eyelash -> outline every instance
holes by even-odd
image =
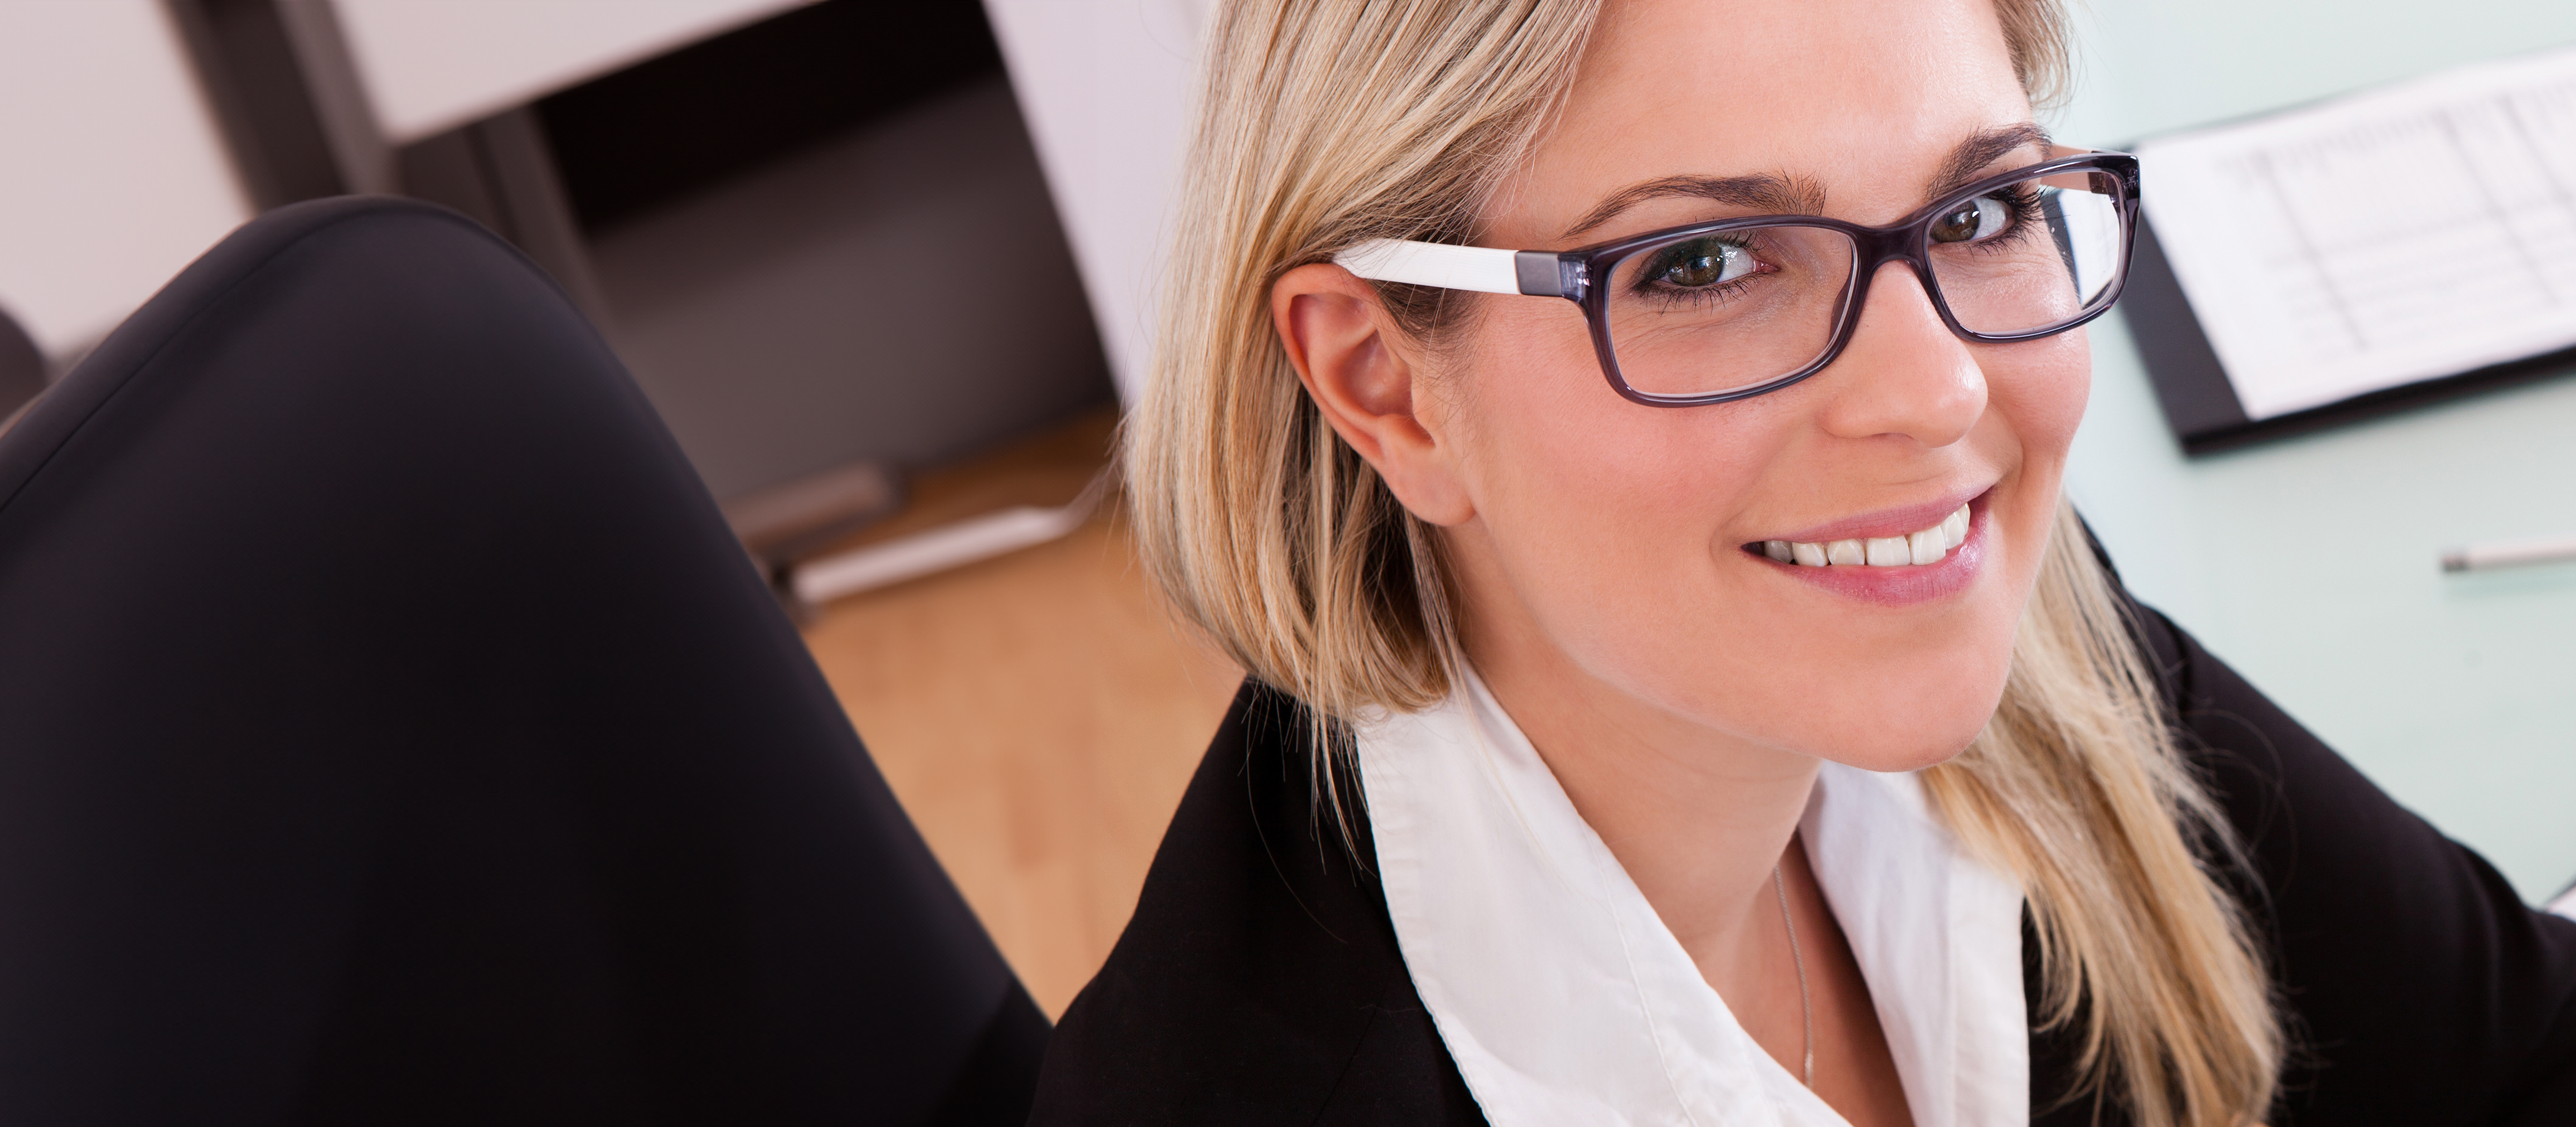
[[[2016,247],[2030,236],[2033,231],[2044,225],[2038,221],[2041,214],[2039,191],[2027,183],[2020,183],[1998,196],[2005,202],[2009,212],[2007,228],[1995,236],[1972,244],[1967,248],[1973,253],[1998,253]]]
[[[1660,281],[1672,266],[1672,260],[1659,254],[1641,273],[1631,288],[1636,293],[1670,302],[1689,302],[1694,308],[1734,300],[1750,278],[1704,287],[1676,287],[1660,285]],[[1758,277],[1775,269],[1764,263],[1756,252],[1757,272],[1751,277]],[[1749,253],[1755,253],[1751,243],[1739,244]]]

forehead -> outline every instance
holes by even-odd
[[[1663,177],[1774,174],[1822,187],[1832,216],[1882,222],[1913,209],[1954,148],[1978,131],[2027,121],[2031,110],[2014,74],[1992,0],[1608,0],[1564,111],[1541,138],[1525,174],[1499,204],[1494,223],[1540,238],[1560,231],[1621,187]]]

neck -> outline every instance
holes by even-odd
[[[1589,676],[1553,648],[1470,632],[1469,657],[1498,702],[1531,741],[1572,802],[1722,997],[1737,1005],[1778,986],[1767,959],[1779,953],[1781,920],[1773,879],[1808,802],[1820,763],[1810,756],[1760,745],[1710,729]]]

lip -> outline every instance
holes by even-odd
[[[1819,543],[1833,540],[1880,538],[1903,536],[1934,526],[1964,504],[1973,505],[1993,492],[1990,486],[1927,502],[1875,511],[1784,534],[1764,536],[1754,541],[1757,551],[1761,540]]]
[[[1753,562],[1841,595],[1881,606],[1910,606],[1947,598],[1971,586],[1981,568],[1990,533],[1989,490],[1965,501],[1970,510],[1970,526],[1965,540],[1936,563],[1895,567],[1851,566],[1808,567],[1774,561],[1755,551],[1748,553]],[[1887,511],[1820,526],[1820,531],[1800,534],[1798,539],[1808,542],[1899,535],[1898,528],[1910,531],[1928,527],[1959,506],[1959,500]]]

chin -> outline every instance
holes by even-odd
[[[1984,727],[1983,719],[1963,731],[1936,738],[1888,742],[1880,745],[1859,747],[1842,746],[1817,754],[1817,758],[1865,770],[1888,773],[1913,771],[1938,765],[1955,757],[1967,749]]]
[[[1914,771],[1948,761],[1967,749],[1984,730],[2000,702],[2009,667],[2008,658],[1970,678],[1950,677],[1898,686],[1870,695],[1843,714],[1860,723],[1835,725],[1836,730],[1816,734],[1799,749],[1819,759],[1877,772]]]

